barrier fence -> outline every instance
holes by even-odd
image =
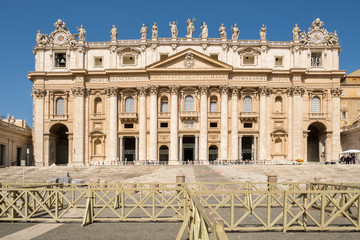
[[[360,184],[302,183],[257,183],[246,182],[242,183],[198,183],[176,184],[135,184],[121,183],[106,184],[0,184],[0,221],[75,222],[80,222],[85,225],[95,222],[124,221],[175,221],[183,223],[178,235],[179,240],[187,228],[192,239],[227,239],[224,231],[262,231],[275,230],[284,232],[301,230],[306,231],[325,231],[332,230],[339,231],[360,230]]]

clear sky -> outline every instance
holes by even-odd
[[[86,41],[110,41],[109,31],[114,23],[119,30],[118,39],[140,39],[139,31],[142,24],[146,24],[150,30],[155,20],[159,29],[159,37],[170,37],[169,20],[178,22],[179,37],[186,37],[186,19],[196,17],[194,36],[199,36],[201,22],[206,22],[209,29],[209,37],[219,37],[219,27],[223,22],[227,29],[228,37],[231,37],[231,26],[236,22],[240,31],[239,39],[259,39],[259,30],[262,24],[267,25],[267,39],[271,41],[289,41],[292,37],[291,32],[296,22],[302,30],[307,30],[318,16],[325,23],[324,27],[330,32],[337,31],[342,49],[340,56],[340,69],[350,73],[360,67],[360,28],[359,13],[360,1],[354,0],[300,1],[284,0],[236,0],[232,1],[224,0],[195,0],[189,1],[165,0],[116,0],[112,1],[104,0],[57,0],[0,0],[0,42],[1,46],[0,69],[0,114],[5,116],[9,113],[17,118],[24,119],[32,126],[32,84],[27,78],[28,71],[34,71],[34,56],[32,52],[35,45],[35,37],[37,30],[41,30],[43,34],[50,34],[54,29],[53,23],[60,18],[66,22],[67,26],[72,33],[77,33],[76,27],[83,24],[87,32]]]

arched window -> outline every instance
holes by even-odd
[[[128,97],[127,99],[126,97],[125,104],[125,112],[134,112],[134,99],[132,97]]]
[[[102,151],[101,140],[97,139],[96,139],[94,143],[94,155],[98,155],[96,156],[102,155]]]
[[[64,115],[65,106],[64,105],[64,99],[60,97],[60,99],[59,97],[56,101],[56,115]]]
[[[320,98],[316,96],[312,98],[312,113],[321,113],[320,106]]]
[[[165,96],[164,95],[161,99],[161,112],[168,112],[168,98]]]
[[[102,112],[102,99],[98,97],[96,99],[95,97],[94,106],[94,113],[97,114],[101,114]]]
[[[210,112],[217,112],[217,98],[216,96],[212,96],[210,99]]]
[[[275,112],[279,112],[279,113],[283,112],[282,109],[282,97],[278,96],[275,98]]]
[[[243,107],[243,112],[252,112],[252,101],[251,97],[247,96],[244,98]]]
[[[184,110],[187,111],[194,111],[194,100],[192,96],[191,95],[187,95],[185,98],[185,103]]]

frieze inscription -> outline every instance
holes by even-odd
[[[224,80],[228,79],[228,76],[226,75],[153,75],[149,77],[152,80],[221,80],[225,79]]]
[[[234,76],[230,79],[232,80],[236,80],[241,81],[245,80],[246,82],[246,80],[255,81],[267,81],[267,77],[265,76]]]
[[[133,81],[147,81],[149,80],[148,77],[111,77],[110,80],[112,82],[118,82]]]

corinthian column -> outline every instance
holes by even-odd
[[[84,121],[84,99],[86,92],[86,91],[85,87],[75,87],[71,90],[75,98],[74,105],[74,112],[73,135],[73,145],[74,161],[73,161],[75,165],[83,165],[84,163],[84,135],[85,131],[84,130],[85,126]]]
[[[44,131],[44,98],[46,94],[46,90],[40,89],[35,89],[34,88],[32,96],[36,99],[34,99],[35,104],[34,109],[34,124],[33,128],[34,140],[34,148],[35,166],[44,166],[44,135],[43,137]]]
[[[150,86],[150,134],[149,138],[150,144],[149,142],[150,149],[149,156],[150,160],[154,160],[154,161],[158,159],[157,141],[158,139],[158,130],[157,128],[158,120],[157,99],[158,87],[156,86]]]
[[[177,86],[169,86],[171,94],[171,104],[170,135],[170,154],[169,165],[178,165],[179,163],[179,156],[178,152],[179,148],[178,133],[178,91],[179,87]]]
[[[266,127],[267,117],[267,87],[263,86],[259,87],[260,103],[260,108],[259,115],[260,113],[259,120],[259,160],[265,160],[267,151],[266,152],[267,138],[266,132],[267,126]]]
[[[117,101],[118,89],[115,87],[110,87],[106,89],[107,95],[110,99],[110,104],[109,125],[109,135],[106,154],[106,165],[110,165],[112,161],[113,162],[116,163],[117,153],[117,145],[118,119]]]
[[[342,90],[339,88],[334,88],[331,90],[332,98],[332,126],[333,130],[332,143],[332,161],[337,161],[338,159],[341,146],[340,137],[340,97]],[[330,159],[326,159],[326,161],[330,161]]]
[[[293,101],[293,119],[292,117],[293,123],[292,125],[293,129],[293,156],[292,154],[293,159],[298,159],[296,158],[304,159],[303,152],[303,130],[302,126],[303,120],[303,111],[302,96],[305,92],[304,88],[299,86],[294,86],[296,87],[292,87]]]
[[[204,162],[206,165],[208,162],[208,147],[207,149],[208,143],[208,114],[207,99],[207,95],[209,86],[201,85],[200,87],[199,85],[200,91],[200,129],[199,156],[199,160]]]
[[[224,85],[220,85],[221,97],[221,128],[220,137],[221,135],[220,142],[220,159],[221,161],[226,160],[228,160],[228,86]]]
[[[139,161],[145,161],[146,159],[147,148],[146,131],[146,99],[147,87],[138,87],[137,90],[138,90],[139,98],[139,156]]]
[[[239,90],[238,87],[232,87],[232,103],[231,122],[232,120],[231,129],[231,159],[234,160],[238,160],[239,158],[239,152],[238,147],[239,149],[238,139],[239,141],[238,134],[238,94]]]

